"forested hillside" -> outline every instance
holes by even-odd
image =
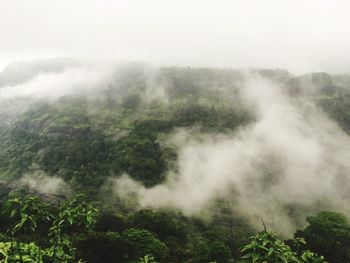
[[[165,67],[157,68],[140,63],[67,59],[48,60],[12,63],[0,75],[0,175],[1,185],[0,262],[316,262],[350,262],[350,209],[346,205],[349,197],[350,169],[347,158],[350,154],[350,76],[319,73],[297,76],[283,70],[252,69],[248,71],[225,69]]]

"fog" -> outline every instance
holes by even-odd
[[[71,193],[69,186],[66,184],[62,178],[54,176],[48,176],[44,171],[36,170],[29,173],[24,174],[21,178],[12,184],[16,187],[26,187],[32,191],[42,194],[47,195],[67,195]]]
[[[350,177],[350,138],[314,104],[308,96],[290,96],[282,82],[264,77],[253,71],[241,71],[243,78],[239,87],[240,101],[253,110],[256,120],[231,132],[221,133],[205,133],[197,128],[176,128],[167,139],[167,143],[176,147],[178,154],[176,169],[167,172],[167,181],[152,188],[145,188],[141,183],[134,181],[126,174],[120,177],[111,177],[107,184],[113,188],[115,198],[135,198],[139,208],[146,207],[160,208],[171,207],[179,210],[189,216],[211,216],[217,200],[222,199],[232,207],[232,213],[238,213],[247,219],[252,226],[261,229],[261,216],[269,229],[285,236],[289,236],[305,223],[305,215],[324,209],[340,211],[350,216],[350,212],[347,202],[349,195]],[[39,73],[13,84],[8,84],[0,88],[0,103],[3,107],[1,113],[26,111],[33,102],[41,100],[54,102],[62,96],[93,97],[112,86],[118,95],[118,70],[123,68],[122,64],[93,62],[76,66],[69,65],[59,70]],[[15,183],[45,194],[69,194],[69,187],[61,178],[46,174],[37,166]],[[142,97],[148,105],[155,99],[169,104],[166,83],[157,81],[158,68],[142,66],[145,84]],[[228,93],[232,83],[226,83]],[[15,75],[15,81],[22,73]]]
[[[56,0],[50,1],[39,0],[35,1],[1,0],[0,5],[0,71],[13,61],[58,57],[81,57],[95,59],[105,59],[103,63],[74,66],[70,65],[59,71],[40,72],[18,83],[5,83],[0,89],[0,116],[2,120],[27,110],[33,101],[43,100],[54,101],[63,96],[70,95],[92,97],[115,81],[114,75],[116,68],[115,59],[130,61],[145,61],[151,65],[151,73],[142,97],[148,104],[157,99],[167,103],[170,98],[165,88],[153,79],[159,66],[169,66],[237,68],[246,72],[244,84],[240,88],[241,99],[254,110],[256,121],[229,133],[223,134],[208,134],[191,129],[175,129],[168,140],[178,149],[177,169],[168,171],[166,182],[148,189],[125,174],[120,177],[112,177],[108,183],[120,198],[135,197],[139,207],[173,207],[190,216],[210,215],[211,209],[220,198],[232,204],[233,213],[239,212],[257,229],[261,228],[260,217],[264,219],[268,228],[287,237],[305,222],[294,219],[290,207],[296,207],[305,214],[324,209],[338,210],[350,217],[350,210],[348,204],[350,180],[350,139],[341,129],[307,98],[295,98],[285,94],[282,84],[253,73],[246,68],[284,68],[297,75],[311,72],[350,73],[350,21],[348,14],[350,3],[344,0],[334,1],[318,0],[302,1],[212,0],[177,1],[161,0],[139,1]],[[17,183],[43,193],[61,193],[62,188],[68,187],[61,179],[44,173],[39,169],[25,174]]]
[[[54,100],[66,95],[85,95],[90,93],[94,93],[94,91],[104,89],[111,81],[112,68],[102,68],[96,67],[90,68],[82,66],[83,67],[69,68],[65,69],[63,72],[55,73],[55,72],[40,74],[22,83],[14,85],[7,85],[0,88],[0,99],[6,100],[18,97],[32,97],[36,99],[45,99]]]
[[[257,121],[230,135],[202,135],[199,141],[192,131],[181,130],[173,134],[174,141],[179,147],[178,171],[170,171],[167,182],[149,189],[130,179],[127,175],[114,180],[116,195],[129,198],[131,193],[135,194],[141,207],[174,207],[189,215],[210,214],[210,207],[215,199],[222,198],[232,203],[235,211],[245,216],[256,229],[261,229],[260,216],[264,219],[269,229],[286,236],[291,234],[304,223],[299,219],[293,220],[289,208],[293,206],[306,213],[327,208],[341,211],[350,216],[350,212],[347,200],[349,196],[350,148],[350,139],[337,125],[327,118],[310,101],[293,99],[285,94],[278,84],[257,75],[248,74],[244,85],[241,90],[245,101],[255,108]]]
[[[63,1],[55,0],[51,1],[39,0],[35,1],[4,0],[0,1],[0,69],[12,61],[50,57],[61,57],[74,56],[118,58],[133,60],[141,60],[160,65],[227,67],[239,68],[246,67],[285,68],[297,74],[306,72],[325,71],[335,73],[349,72],[350,65],[349,36],[350,22],[348,18],[349,2],[344,0],[333,1],[321,0],[304,1],[300,0],[289,1],[268,0],[264,1],[252,0],[224,0],[216,1],[208,0],[180,1],[161,0],[139,1],[135,0],[125,1],[103,1],[89,0]]]
[[[210,216],[217,200],[222,198],[232,206],[232,213],[238,213],[246,218],[257,229],[261,228],[260,216],[264,219],[268,228],[280,234],[288,236],[305,223],[304,219],[306,214],[325,209],[338,210],[350,216],[347,200],[349,196],[350,172],[350,138],[316,106],[308,96],[290,96],[282,83],[262,76],[254,71],[241,71],[244,80],[239,87],[240,101],[254,111],[256,120],[229,133],[204,133],[199,129],[176,128],[167,139],[169,144],[175,146],[178,152],[177,169],[168,171],[167,181],[152,188],[147,188],[129,178],[127,174],[117,178],[113,177],[108,181],[108,185],[113,187],[115,197],[128,198],[132,196],[140,207],[156,208],[173,207],[190,216]],[[41,100],[54,102],[61,97],[66,95],[91,98],[112,86],[118,90],[120,84],[117,75],[119,69],[123,68],[122,64],[101,61],[77,66],[68,65],[57,71],[37,73],[15,84],[8,84],[0,88],[0,102],[3,106],[1,114],[8,112],[24,111],[30,107],[30,102]],[[25,174],[17,183],[44,194],[60,193],[69,187],[60,178],[46,174],[38,167],[31,172]],[[169,96],[165,84],[156,80],[158,68],[143,66],[145,86],[142,97],[147,104],[156,99],[168,104]],[[291,207],[297,208],[298,212],[292,215]],[[22,73],[15,75],[15,81]],[[228,93],[232,83],[228,83]]]

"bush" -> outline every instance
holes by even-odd
[[[168,249],[166,245],[162,242],[154,235],[148,231],[143,229],[130,228],[123,232],[122,236],[127,243],[128,249],[128,258],[133,259],[137,259],[146,255],[150,254],[154,256],[157,260],[161,260],[165,258],[168,253]]]
[[[350,226],[345,216],[340,213],[330,212],[321,212],[314,216],[307,217],[308,226],[303,230],[296,232],[295,236],[304,238],[310,251],[314,251],[325,256],[325,258],[333,263],[337,263],[350,262]]]

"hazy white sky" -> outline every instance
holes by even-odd
[[[344,0],[174,0],[102,0],[0,0],[0,69],[13,60],[61,56],[111,57],[135,60],[145,60],[153,63],[199,66],[239,67],[279,67],[286,68],[296,73],[311,71],[350,72],[350,1]]]

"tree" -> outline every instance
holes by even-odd
[[[303,230],[296,232],[295,237],[302,237],[306,240],[308,248],[311,250],[324,255],[327,260],[337,263],[350,262],[350,226],[346,217],[340,213],[330,212],[319,212],[316,216],[311,216],[307,218],[308,226]]]
[[[146,186],[153,186],[161,182],[165,179],[165,175],[166,165],[159,142],[154,134],[143,131],[134,131],[129,133],[129,135],[118,140],[116,156],[116,160],[120,169],[130,175],[134,179],[141,181]]]
[[[137,259],[144,256],[149,254],[154,256],[157,260],[161,260],[165,258],[168,253],[168,247],[154,235],[147,230],[134,228],[130,228],[123,232],[122,236],[128,244],[129,258],[132,259]]]
[[[51,220],[54,216],[48,211],[48,206],[43,203],[39,198],[32,196],[25,196],[27,197],[20,198],[16,197],[8,199],[5,204],[5,208],[4,213],[8,215],[13,219],[13,224],[9,227],[8,233],[13,237],[20,231],[29,231],[36,232],[39,223],[43,223]]]
[[[91,232],[83,235],[76,241],[77,254],[79,255],[79,258],[83,258],[85,262],[85,260],[90,263],[109,262],[124,262],[127,251],[127,244],[120,235],[116,232]]]
[[[241,263],[255,262],[257,263],[270,262],[281,263],[285,262],[294,263],[299,263],[295,253],[282,241],[272,234],[267,232],[262,232],[250,238],[250,243],[245,246],[241,251],[244,254],[241,258]]]
[[[231,252],[229,248],[223,242],[219,241],[214,241],[209,245],[210,251],[210,260],[219,263],[224,263],[229,262],[232,256],[231,257]]]
[[[30,196],[18,197],[11,198],[5,201],[5,213],[13,219],[13,224],[11,224],[8,230],[9,238],[3,235],[0,244],[0,262],[36,262],[41,263],[45,262],[62,263],[69,263],[76,262],[76,250],[71,240],[71,234],[77,232],[86,232],[92,229],[97,214],[97,210],[87,203],[81,194],[67,200],[63,205],[59,207],[58,214],[51,213],[49,207],[38,198]],[[23,237],[29,234],[35,236],[38,232],[38,228],[43,223],[47,224],[46,232],[45,234],[51,238],[46,246],[38,246],[36,240],[28,243],[22,241]]]
[[[265,231],[250,238],[251,242],[242,248],[241,252],[244,253],[239,262],[242,263],[308,263],[327,263],[323,257],[309,251],[302,251],[300,255],[291,249],[291,247],[286,244],[281,240],[274,235]]]
[[[167,211],[154,211],[150,209],[141,209],[128,218],[129,224],[133,226],[133,227],[145,229],[151,232],[156,234],[159,238],[163,239],[170,236],[178,238],[182,240],[186,241],[186,227],[183,221],[180,221],[181,217],[177,214],[173,212]]]
[[[86,232],[92,229],[92,228],[96,222],[96,218],[99,211],[93,207],[85,200],[85,195],[79,194],[72,198],[67,200],[60,208],[59,212],[54,221],[49,231],[51,246],[49,249],[49,256],[57,259],[61,262],[70,262],[75,258],[76,252],[76,248],[74,247],[70,238],[71,233],[78,232]]]

